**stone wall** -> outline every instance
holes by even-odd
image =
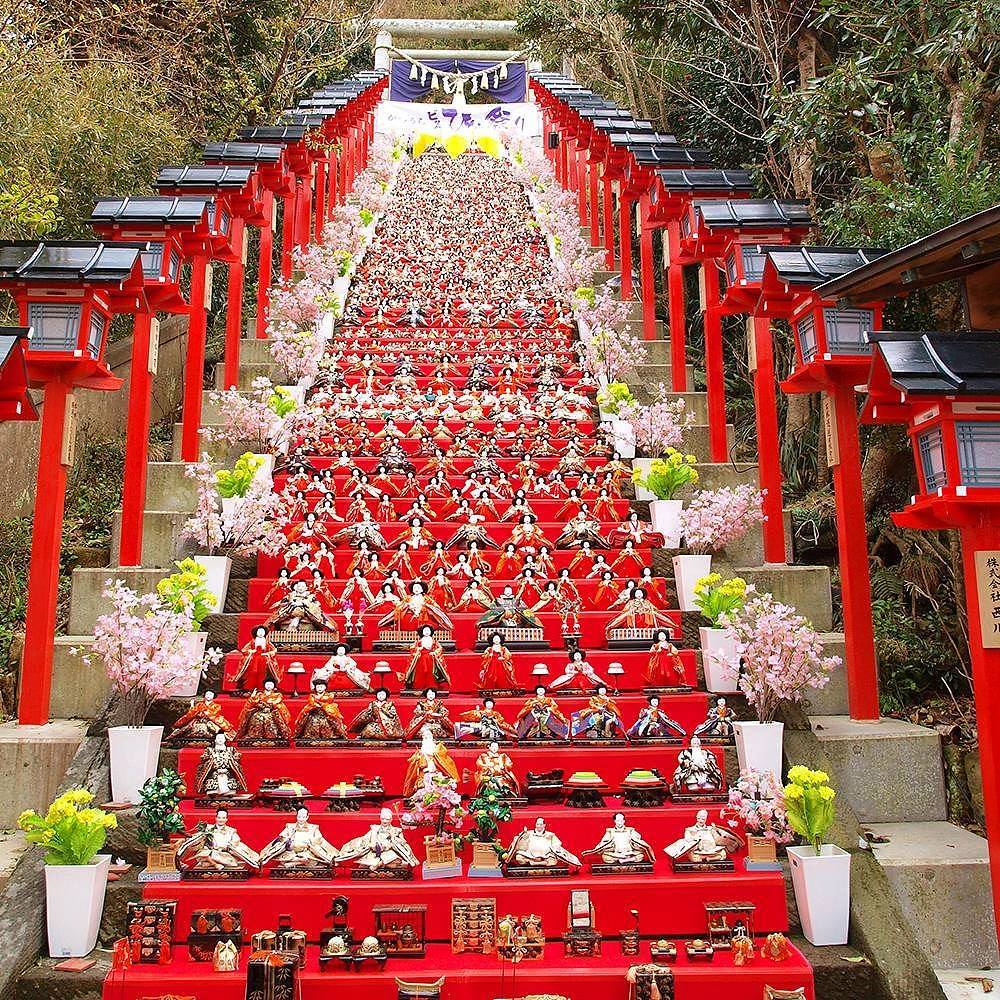
[[[40,421],[34,422],[9,422],[0,424],[0,481],[4,484],[0,502],[0,517],[27,516],[33,511]],[[126,424],[132,341],[130,337],[108,346],[109,365],[116,376],[125,379],[125,384],[116,392],[77,390],[78,410],[78,446],[88,437],[112,437],[123,433]],[[154,381],[151,418],[154,423],[174,411],[181,401],[183,393],[183,372],[186,353],[188,318],[184,316],[170,316],[161,321],[158,371]],[[43,409],[39,399],[39,413]]]

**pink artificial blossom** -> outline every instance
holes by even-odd
[[[773,721],[780,703],[800,701],[808,688],[822,688],[829,682],[830,674],[841,662],[839,657],[825,655],[821,639],[809,622],[788,606],[780,603],[771,594],[753,592],[743,605],[722,621],[727,637],[736,643],[736,652],[724,665],[733,673],[739,672],[739,685],[762,723]]]
[[[762,507],[763,493],[749,484],[741,484],[735,487],[723,487],[714,491],[700,490],[681,512],[680,524],[686,547],[694,552],[709,553],[720,551],[744,536],[750,528],[765,521]]]
[[[721,813],[731,827],[742,826],[746,833],[772,840],[777,844],[788,844],[793,838],[793,832],[788,822],[782,786],[770,772],[762,772],[751,769],[742,772],[736,783],[730,788],[728,805]]]
[[[694,423],[694,414],[686,411],[684,399],[667,401],[670,391],[662,382],[659,387],[657,401],[648,405],[637,403],[623,403],[619,405],[619,417],[627,421],[632,429],[636,447],[649,457],[658,457],[666,453],[668,448],[680,448],[683,440],[683,433]]]
[[[280,441],[284,432],[284,421],[268,403],[275,390],[271,381],[265,377],[258,377],[253,380],[250,392],[233,389],[222,392],[213,392],[210,397],[219,412],[220,422],[218,429],[203,430],[203,435],[210,440],[223,441],[229,444],[246,443],[258,454],[272,450]]]

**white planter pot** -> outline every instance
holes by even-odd
[[[46,915],[49,957],[57,959],[87,956],[96,945],[104,904],[108,873],[111,860],[111,855],[97,855],[89,865],[45,865]]]
[[[119,726],[109,728],[108,732],[111,754],[111,775],[112,797],[115,802],[139,803],[139,791],[143,784],[157,773],[159,753],[163,732],[163,726]]]
[[[263,484],[269,489],[273,486],[273,471],[276,457],[272,454],[255,454],[255,457],[262,462],[256,470],[254,476],[254,481]]]
[[[726,666],[726,658],[735,658],[738,646],[737,640],[727,636],[725,629],[712,627],[701,627],[699,631],[702,651],[702,662],[706,688],[709,692],[721,694],[734,693],[739,690],[738,675]]]
[[[334,328],[334,322],[335,318],[333,312],[329,311],[324,313],[319,320],[318,329],[319,334],[324,340],[328,340],[332,339]]]
[[[174,683],[168,693],[168,697],[181,697],[188,698],[197,695],[202,675],[203,663],[207,641],[208,633],[200,630],[190,632],[183,638],[192,664],[192,669],[187,677]]]
[[[598,407],[599,413],[599,417],[602,423],[608,424],[612,424],[617,418],[615,413],[604,408],[599,403]]]
[[[224,556],[197,555],[193,557],[197,563],[205,568],[206,572],[205,587],[216,597],[213,612],[218,613],[223,609],[227,592],[232,563],[230,557]]]
[[[288,395],[300,406],[304,405],[305,389],[297,384],[293,385],[285,385],[281,387],[287,391]]]
[[[615,418],[611,421],[614,437],[614,445],[615,449],[623,459],[634,459],[636,450],[634,433],[631,425],[628,421]]]
[[[680,516],[683,506],[683,501],[677,500],[656,499],[650,502],[650,516],[653,529],[664,536],[666,548],[671,549],[679,548],[681,540]]]
[[[816,854],[813,846],[787,847],[795,897],[804,935],[814,945],[845,945],[848,940],[850,901],[850,854],[834,845],[821,845],[820,854]]]
[[[734,722],[736,748],[741,771],[752,770],[764,773],[771,772],[780,783],[782,771],[782,755],[783,723]]]
[[[698,580],[710,574],[711,570],[712,556],[701,554],[686,554],[673,557],[672,561],[679,608],[682,612],[697,610],[694,600],[694,589]]]

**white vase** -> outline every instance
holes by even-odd
[[[726,629],[713,627],[701,627],[699,631],[702,651],[702,662],[706,688],[709,692],[721,694],[735,693],[739,690],[737,673],[725,664],[736,657],[738,645],[737,639],[727,636]]]
[[[96,855],[90,864],[82,865],[45,865],[46,917],[49,957],[56,959],[87,956],[96,945],[104,903],[111,855]]]
[[[213,613],[219,613],[223,610],[225,603],[232,563],[230,558],[226,556],[197,555],[193,557],[197,563],[205,568],[206,572],[205,586],[211,592],[216,600],[212,609]]]
[[[611,421],[614,438],[614,446],[621,458],[626,459],[635,458],[636,451],[634,431],[630,423],[625,420],[615,418]]]
[[[157,773],[160,748],[163,732],[163,726],[120,726],[108,728],[111,757],[111,775],[112,797],[115,802],[125,802],[138,803],[140,790],[143,784]]]
[[[189,698],[197,695],[203,671],[203,663],[207,641],[208,633],[199,630],[187,633],[183,638],[192,667],[188,675],[176,681],[169,689],[166,697],[178,697]]]
[[[320,318],[318,326],[318,331],[321,338],[325,340],[330,340],[333,336],[335,318],[333,311],[326,311]]]
[[[782,757],[783,723],[777,722],[734,722],[737,753],[741,771],[754,770],[763,773],[772,773],[780,784],[782,771]]]
[[[273,473],[275,461],[275,456],[272,454],[255,454],[254,458],[259,459],[260,463],[254,473],[254,481],[264,484],[268,490],[273,486]]]
[[[821,845],[819,856],[812,846],[788,847],[787,851],[797,906],[804,936],[815,946],[845,945],[848,940],[850,901],[850,854],[835,845]]]
[[[712,556],[703,554],[684,554],[672,557],[673,569],[679,609],[683,611],[692,611],[696,609],[694,589],[697,581],[711,573]]]
[[[680,548],[681,534],[680,517],[683,506],[683,501],[671,499],[657,499],[650,501],[650,516],[653,530],[663,535],[665,548],[670,549]]]

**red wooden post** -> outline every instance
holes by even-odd
[[[718,268],[713,260],[702,262],[700,276],[704,295],[703,312],[705,347],[705,362],[709,435],[709,461],[713,463],[725,463],[728,459],[727,421],[721,309],[719,303],[719,279]]]
[[[295,231],[295,247],[302,250],[308,247],[310,240],[312,197],[312,181],[311,177],[298,177],[296,182],[297,192],[297,209]]]
[[[767,317],[753,315],[750,320],[750,335],[748,342],[751,353],[757,436],[759,487],[765,492],[763,507],[766,518],[763,528],[764,561],[770,563],[786,563],[783,510],[782,475],[771,322]]]
[[[199,435],[201,419],[207,320],[206,296],[208,268],[207,257],[199,254],[192,259],[188,335],[186,358],[182,426],[181,460],[189,463],[199,460]]]
[[[982,783],[994,913],[1000,915],[1000,767],[1000,749],[998,727],[1000,720],[1000,648],[985,648],[980,623],[980,599],[975,556],[978,551],[1000,551],[1000,527],[991,515],[984,514],[985,523],[961,528],[970,655],[972,669],[982,776]]]
[[[649,221],[649,194],[643,194],[639,200],[640,240],[640,276],[643,328],[644,340],[657,340],[657,325],[655,309],[656,289],[654,267],[653,238],[653,229]]]
[[[74,389],[67,382],[51,381],[46,383],[43,403],[28,586],[24,649],[22,657],[18,718],[21,725],[40,725],[48,723],[63,515],[68,465],[63,465],[63,445],[68,401]]]
[[[258,276],[256,322],[256,338],[266,339],[270,297],[269,292],[273,277],[273,259],[275,204],[273,191],[267,190],[264,194],[264,214],[268,221],[260,230],[258,261]]]
[[[679,263],[680,247],[680,224],[677,220],[669,222],[666,228],[664,244],[666,252],[667,264],[668,307],[672,389],[676,392],[683,393],[688,391],[686,367],[686,318],[684,294],[684,279],[683,266]]]
[[[293,183],[293,193],[283,196],[281,259],[281,276],[287,280],[291,280],[293,269],[293,259],[292,254],[295,238],[295,227],[298,208],[298,183],[296,179]]]
[[[616,262],[614,216],[615,212],[613,182],[606,172],[602,177],[603,195],[605,263],[606,270],[611,271],[615,270]]]
[[[245,246],[246,234],[245,223],[242,217],[235,217],[233,221],[233,243],[237,259],[229,264],[228,270],[224,365],[224,388],[229,389],[238,386],[240,361],[240,343],[242,335],[242,311],[246,250]]]
[[[567,190],[576,193],[578,177],[577,170],[576,144],[574,138],[564,138],[565,155],[564,172],[564,185]]]
[[[588,225],[588,207],[587,154],[586,150],[578,147],[576,151],[576,172],[578,199],[578,211],[581,227]]]
[[[327,168],[327,174],[328,188],[326,204],[326,216],[329,221],[333,218],[338,200],[338,180],[339,166],[335,147],[331,146]]]
[[[323,231],[326,220],[326,158],[317,160],[314,187],[314,243],[323,244]]]
[[[591,245],[594,249],[601,247],[600,224],[600,215],[601,211],[599,189],[598,165],[590,159],[587,165],[587,171],[589,191],[589,205],[590,235]]]
[[[119,561],[120,566],[141,566],[148,460],[148,446],[151,415],[151,399],[153,376],[150,371],[151,341],[154,326],[150,312],[144,310],[136,314],[133,326],[133,340],[129,381],[129,392],[120,530]]]
[[[880,718],[877,667],[871,610],[871,591],[864,503],[862,489],[862,471],[856,399],[853,386],[837,383],[828,390],[836,432],[834,437],[836,454],[832,455],[836,509],[850,717],[856,721],[871,721]]]
[[[631,210],[632,200],[623,192],[619,193],[619,249],[621,284],[621,297],[624,302],[632,298],[632,214]]]

